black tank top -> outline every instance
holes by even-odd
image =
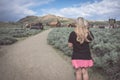
[[[77,36],[75,32],[74,31],[70,33],[69,37],[68,42],[73,44],[73,50],[72,59],[83,59],[88,60],[92,59],[90,50],[89,46],[89,42],[84,42],[81,44],[76,40]],[[92,33],[90,31],[90,35],[88,35],[88,39],[91,40],[93,39],[89,36],[91,35],[93,37],[94,37]]]

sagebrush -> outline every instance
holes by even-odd
[[[120,47],[119,42],[120,44],[120,39],[119,34],[120,36],[120,31],[119,27],[118,29],[104,29],[94,28],[89,29],[91,30],[94,36],[94,38],[93,42],[90,43],[90,46],[93,57],[95,63],[94,67],[96,68],[100,68],[103,69],[104,72],[109,76],[109,80],[119,80],[120,78],[120,67],[119,69],[120,64],[119,59],[120,61]],[[51,31],[48,36],[48,42],[49,44],[54,46],[56,48],[62,51],[63,51],[64,54],[68,56],[71,56],[72,52],[73,51],[69,48],[68,47],[68,38],[70,33],[74,30],[73,28],[69,28],[65,27],[66,28],[56,28]]]

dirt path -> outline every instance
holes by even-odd
[[[47,36],[51,29],[43,32],[34,36],[30,37],[25,40],[19,42],[4,49],[5,51],[4,53],[0,53],[0,80],[75,80],[74,78],[72,66],[58,55],[56,51],[50,46],[47,43]]]

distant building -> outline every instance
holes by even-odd
[[[116,26],[116,19],[111,18],[110,20],[109,18],[109,24],[110,28],[115,28]]]

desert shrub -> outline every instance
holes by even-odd
[[[120,67],[119,69],[120,64],[119,59],[120,61],[120,54],[116,52],[112,51],[110,52],[112,53],[106,54],[102,57],[96,57],[94,58],[95,62],[95,66],[94,67],[98,68],[102,68],[104,72],[108,75],[108,79],[111,80],[119,80],[120,78]]]
[[[50,32],[48,36],[48,40],[47,40],[49,44],[54,46],[55,48],[59,49],[65,53],[66,55],[71,56],[72,53],[70,52],[72,52],[71,49],[69,49],[67,45],[68,43],[68,37],[70,33],[73,29],[74,28],[56,28],[54,29]]]
[[[51,26],[44,26],[44,30],[47,30],[51,28]]]
[[[92,52],[96,54],[94,55],[97,57],[94,57],[95,63],[95,67],[100,67],[106,72],[109,77],[110,80],[119,80],[120,78],[120,68],[119,70],[120,61],[119,63],[120,57],[120,50],[119,52],[120,48],[120,44],[119,46],[120,41],[119,38],[120,40],[119,34],[120,36],[120,29],[107,29],[105,30],[101,30],[101,32],[105,34],[101,35],[100,34],[98,30],[98,33],[94,33],[94,34],[96,37],[97,38],[93,41],[92,45],[93,47]],[[102,38],[99,38],[100,37]]]
[[[94,28],[89,29],[91,30],[94,36],[94,39],[92,43],[90,43],[91,53],[92,51],[94,62],[95,62],[95,66],[93,67],[98,68],[103,69],[103,70],[108,76],[109,80],[119,80],[120,78],[120,67],[119,69],[120,64],[119,59],[120,61],[120,44],[119,46],[120,40],[120,36],[119,38],[120,33],[120,29],[104,29]],[[70,32],[74,31],[73,30],[73,28],[56,28],[54,29],[49,33],[48,38],[48,43],[52,45],[56,48],[62,51],[63,51],[63,53],[69,56],[71,56],[72,52],[71,54],[71,49],[67,47],[68,40],[67,42]]]
[[[30,29],[16,29],[12,32],[14,38],[15,37],[19,38],[23,37],[27,37],[33,35],[34,35],[40,32],[42,30]]]
[[[98,68],[102,68],[106,73],[109,77],[108,76],[109,80],[118,80],[120,79],[119,74],[120,76],[120,69],[117,69],[120,67],[117,65],[120,65],[119,61],[120,57],[120,44],[119,46],[120,41],[119,38],[120,40],[119,34],[120,36],[120,29],[91,29],[94,34],[95,38],[93,42],[91,44],[92,52],[94,55],[95,67]]]
[[[15,37],[7,36],[1,36],[0,41],[0,45],[7,45],[15,43],[17,40],[18,39],[13,38]]]
[[[17,38],[21,38],[26,37],[37,34],[38,33],[42,31],[43,30],[29,29],[25,29],[14,27],[1,27],[0,30],[0,45],[6,45],[14,43],[17,41]]]

